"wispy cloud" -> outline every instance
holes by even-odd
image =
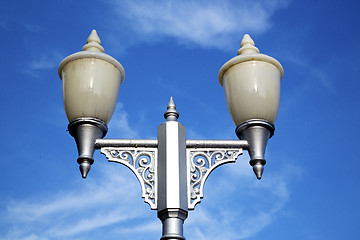
[[[321,86],[329,90],[333,90],[333,83],[332,78],[328,73],[328,69],[332,69],[333,67],[333,61],[332,59],[328,59],[322,63],[320,65],[318,62],[314,64],[312,60],[307,58],[307,56],[302,54],[303,53],[300,53],[296,54],[290,55],[286,54],[283,55],[286,55],[284,59],[295,66],[300,69],[299,74],[304,74],[311,84],[315,82],[317,83]],[[308,85],[305,86],[308,87]]]
[[[244,32],[258,33],[262,33],[268,30],[271,26],[271,17],[275,11],[288,5],[289,0],[272,0],[268,1],[260,0],[254,0],[232,1],[228,0],[216,1],[207,1],[203,0],[199,1],[192,0],[178,1],[154,1],[144,0],[128,1],[112,0],[116,12],[119,16],[124,17],[130,21],[132,30],[144,41],[148,40],[152,41],[154,37],[158,38],[169,37],[176,39],[180,44],[191,45],[207,48],[214,48],[227,49],[229,44],[239,40]]]
[[[139,138],[140,134],[130,125],[129,118],[127,111],[124,109],[124,105],[120,102],[118,102],[112,118],[109,124],[109,129],[111,129],[111,136],[117,136],[117,137],[121,136],[121,138]]]
[[[82,184],[76,183],[77,187],[59,192],[53,196],[39,196],[32,199],[15,200],[8,203],[7,210],[4,217],[2,218],[2,222],[6,221],[8,225],[12,226],[8,233],[4,235],[0,238],[9,240],[16,239],[65,239],[82,239],[81,234],[96,231],[97,229],[127,220],[137,218],[143,214],[141,209],[132,206],[134,201],[129,200],[138,197],[139,192],[132,190],[139,187],[135,181],[129,181],[115,171],[119,169],[106,168],[106,174],[104,167],[99,165],[103,172],[102,178],[91,181],[89,178],[85,184],[82,180]],[[126,195],[126,198],[122,197]]]
[[[55,68],[57,67],[59,63],[59,59],[61,59],[61,55],[57,53],[45,53],[41,54],[37,54],[29,64],[29,70],[31,71],[46,70],[50,69]]]
[[[28,62],[26,67],[24,69],[25,73],[30,75],[35,78],[39,78],[40,77],[39,73],[46,71],[57,71],[57,68],[63,56],[60,54],[56,52],[52,51],[45,51],[45,50],[40,53],[31,53],[31,58]]]

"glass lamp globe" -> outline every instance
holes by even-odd
[[[275,59],[269,56],[259,53],[259,51],[255,46],[253,41],[247,33],[241,43],[241,47],[238,52],[238,56],[234,57],[222,66],[219,72],[218,77],[219,83],[223,86],[229,112],[235,125],[237,126],[246,121],[252,119],[262,119],[274,123],[278,114],[280,98],[280,82],[284,72],[280,63]]]
[[[78,52],[67,57],[60,63],[58,71],[59,75],[63,82],[63,99],[66,112],[69,122],[73,121],[80,118],[94,118],[108,124],[114,111],[118,95],[120,84],[123,82],[125,74],[123,67],[119,62],[110,56],[104,53],[104,49],[100,44],[101,42],[95,30],[93,30],[81,52]]]

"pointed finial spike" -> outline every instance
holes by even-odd
[[[175,103],[172,96],[171,98],[170,96],[170,98],[169,102],[167,106],[167,110],[164,114],[164,118],[168,121],[177,121],[178,117],[179,117],[179,113],[177,112]]]
[[[84,178],[85,179],[86,178],[89,171],[90,171],[91,165],[88,161],[84,161],[80,164],[79,168],[83,179]]]
[[[92,30],[92,31],[87,40],[87,44],[83,46],[82,51],[91,51],[100,52],[104,52],[104,48],[100,45],[101,43],[101,41],[96,31],[97,30]]]
[[[257,163],[253,166],[253,170],[258,180],[259,180],[263,177],[262,176],[264,170],[264,166],[260,163]]]
[[[171,106],[172,107],[176,109],[176,106],[172,96],[171,95],[167,108],[168,110]]]
[[[254,42],[250,36],[249,34],[245,34],[240,44],[241,48],[238,50],[237,55],[240,55],[250,53],[259,53],[259,49],[255,47],[255,43]]]
[[[254,46],[255,46],[255,44],[253,40],[252,39],[249,34],[245,34],[243,37],[241,44],[241,47],[245,45],[246,44],[250,44]]]
[[[93,30],[92,31],[87,40],[87,43],[94,42],[98,42],[96,43],[101,44],[101,41],[95,29]]]

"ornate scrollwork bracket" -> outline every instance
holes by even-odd
[[[133,172],[137,178],[141,186],[142,192],[142,198],[144,198],[144,202],[148,203],[153,210],[157,210],[157,186],[156,182],[157,176],[157,167],[156,165],[158,152],[157,148],[128,148],[124,147],[120,148],[112,147],[101,147],[101,153],[105,155],[109,162],[114,162],[122,164],[129,168]]]
[[[202,148],[193,149],[189,148],[191,149],[187,149],[187,154],[188,168],[189,168],[188,172],[191,176],[188,176],[188,210],[194,210],[195,206],[199,203],[203,197],[203,190],[205,182],[212,171],[219,166],[228,163],[232,163],[236,161],[239,155],[243,153],[241,148],[235,149],[223,149],[219,148],[213,149],[206,148],[200,149]]]

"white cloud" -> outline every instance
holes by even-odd
[[[332,59],[328,59],[327,61],[322,62],[322,64],[314,63],[301,53],[289,55],[286,53],[284,58],[290,63],[294,65],[301,70],[297,72],[304,75],[308,81],[304,81],[304,89],[308,89],[310,83],[312,87],[314,82],[319,83],[323,87],[329,90],[333,90],[334,86],[333,85],[333,81],[332,77],[328,73],[328,68],[333,68]]]
[[[129,118],[128,114],[124,109],[124,105],[120,102],[118,102],[115,110],[111,120],[109,124],[109,129],[111,136],[114,136],[122,138],[139,138],[140,134],[132,127],[131,126],[129,122]]]
[[[54,196],[39,196],[32,199],[24,199],[11,202],[7,204],[7,210],[2,222],[6,221],[8,225],[12,226],[5,236],[3,232],[3,235],[0,239],[13,240],[11,239],[24,240],[57,239],[82,239],[90,235],[81,235],[85,233],[88,234],[101,228],[114,224],[141,217],[144,209],[135,208],[133,198],[139,198],[139,192],[132,189],[138,189],[139,185],[134,181],[130,181],[121,176],[116,168],[105,168],[102,164],[98,165],[102,172],[101,178],[91,179],[87,179],[86,182],[80,181],[75,184],[74,188],[61,191]]]
[[[170,37],[174,38],[181,44],[189,45],[189,44],[206,48],[211,47],[223,49],[227,49],[229,44],[239,40],[242,34],[247,32],[254,33],[262,33],[268,30],[271,26],[271,17],[275,11],[288,5],[289,0],[254,0],[232,1],[228,0],[216,1],[195,0],[173,1],[168,1],[162,0],[158,1],[138,0],[134,1],[112,0],[118,15],[129,20],[131,29],[144,41],[152,40],[152,37]]]
[[[24,221],[35,221],[49,217],[60,212],[70,212],[81,211],[90,207],[97,206],[102,203],[111,203],[114,194],[110,191],[113,185],[120,183],[125,180],[115,176],[112,176],[112,178],[94,185],[86,185],[86,188],[81,191],[76,193],[72,191],[66,192],[61,192],[43,201],[34,201],[14,202],[9,205],[8,210],[15,216],[17,220]],[[88,197],[91,192],[91,198]],[[123,193],[122,191],[117,194]]]
[[[33,74],[36,75],[35,73],[36,71],[47,70],[55,68],[57,68],[59,63],[59,59],[63,59],[61,58],[61,54],[54,52],[48,52],[44,51],[44,53],[38,54],[40,53],[34,54],[33,59],[29,64],[28,67],[28,71]]]

